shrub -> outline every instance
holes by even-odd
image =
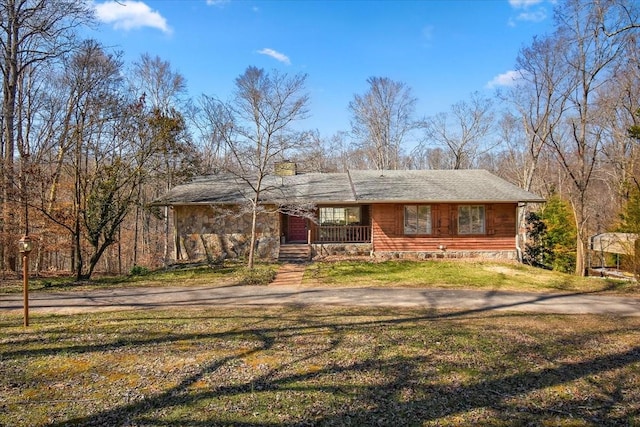
[[[275,278],[276,274],[275,270],[267,266],[256,266],[252,269],[245,268],[240,271],[241,275],[240,284],[243,285],[267,285],[272,282]]]
[[[131,268],[131,269],[129,273],[130,276],[143,276],[149,274],[149,269],[143,266],[135,265]]]
[[[549,256],[552,250],[546,246],[544,241],[547,231],[547,226],[542,220],[539,214],[535,212],[529,212],[526,217],[527,234],[530,240],[526,243],[523,258],[523,263],[537,267],[548,268],[544,262]]]

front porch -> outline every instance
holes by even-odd
[[[304,243],[309,244],[340,243],[371,243],[371,226],[359,225],[318,225],[306,219],[295,217],[287,217],[283,229],[281,244],[297,244]]]
[[[371,227],[362,225],[328,226],[317,226],[312,224],[310,231],[310,243],[314,244],[323,243],[371,243]]]
[[[305,218],[300,216],[286,215],[281,215],[281,227],[283,239],[281,243],[287,244],[292,243],[322,244],[371,243],[372,237],[372,230],[370,218],[370,206],[330,206],[319,207],[315,213],[314,219]]]

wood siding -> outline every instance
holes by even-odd
[[[478,235],[458,235],[457,226],[458,204],[431,204],[432,226],[432,233],[428,235],[404,235],[404,204],[380,204],[372,205],[371,211],[373,248],[374,252],[422,252],[439,251],[442,244],[449,251],[504,251],[515,250],[516,238],[516,217],[517,205],[513,203],[485,204],[485,233]]]

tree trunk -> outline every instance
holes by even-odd
[[[576,246],[576,263],[575,274],[578,276],[585,276],[585,249],[584,244],[582,238],[582,233],[578,231],[577,233]]]
[[[83,259],[81,247],[80,225],[79,218],[76,221],[76,228],[74,234],[74,250],[73,250],[75,258],[74,262],[76,274],[76,277],[78,281],[82,280],[83,263]]]
[[[167,267],[169,263],[170,242],[169,231],[170,233],[169,211],[169,207],[165,205],[164,210],[164,240],[163,245],[164,243],[163,258],[163,267]]]
[[[257,210],[258,206],[257,205],[257,201],[255,201],[252,211],[252,217],[251,232],[249,252],[248,269],[253,269],[254,265],[255,251],[256,242],[257,238]]]
[[[139,232],[140,210],[140,206],[137,202],[135,213],[134,231],[133,246],[133,266],[136,266],[138,262],[137,256],[139,248],[138,249]],[[138,187],[138,194],[137,199],[140,203],[140,197],[141,187]]]

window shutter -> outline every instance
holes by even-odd
[[[495,218],[493,205],[487,205],[485,209],[486,209],[486,224],[487,230],[486,230],[488,235],[494,235],[495,233]]]
[[[450,214],[449,231],[449,235],[453,235],[457,234],[458,212],[458,206],[454,204],[455,205],[450,205]]]
[[[432,234],[435,236],[439,236],[441,233],[441,220],[440,216],[439,205],[431,205],[432,227]]]

